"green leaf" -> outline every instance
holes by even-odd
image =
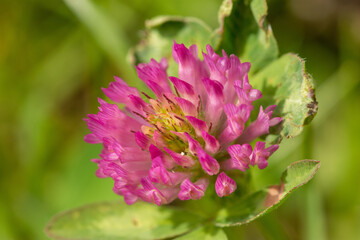
[[[241,0],[224,0],[219,12],[219,16],[220,28],[216,30],[215,34],[213,35],[214,39],[217,43],[215,47],[219,52],[222,48],[229,54],[235,54],[240,57],[241,61],[248,61],[252,63],[251,72],[254,73],[276,59],[278,55],[278,47],[271,28],[266,20],[267,12],[267,5],[266,0],[253,0],[249,1]]]
[[[69,239],[96,240],[101,239],[105,240],[120,239],[160,239],[178,236],[187,232],[199,226],[201,219],[196,215],[180,209],[169,207],[161,207],[141,202],[135,204],[130,206],[122,202],[109,202],[107,203],[99,203],[85,206],[62,213],[56,216],[50,221],[45,230],[48,235],[55,239]]]
[[[191,232],[180,237],[176,238],[176,240],[187,240],[191,239],[208,240],[226,240],[228,239],[224,231],[220,228],[216,227],[212,225],[206,225],[208,226],[203,226],[194,230]]]
[[[272,210],[284,201],[285,198],[297,188],[307,183],[314,175],[320,167],[320,162],[313,160],[303,160],[294,163],[289,166],[283,174],[281,180],[281,184],[272,186],[254,193],[243,198],[242,200],[228,206],[219,211],[218,215],[215,220],[215,225],[222,227],[240,225],[248,223],[258,218]]]
[[[205,49],[206,44],[210,43],[209,40],[212,33],[210,28],[205,23],[198,19],[188,17],[160,16],[145,22],[146,28],[144,35],[145,37],[140,44],[135,47],[129,54],[130,60],[133,64],[149,62],[153,58],[158,61],[165,56],[169,62],[169,68],[168,73],[171,75],[177,72],[177,66],[172,58],[172,51],[171,51],[174,39],[177,43],[182,43],[188,46],[196,43],[199,49]]]
[[[276,104],[277,106],[274,115],[283,117],[282,123],[273,130],[272,134],[267,137],[267,142],[280,142],[283,137],[289,138],[296,136],[303,130],[303,126],[311,122],[317,112],[317,102],[315,96],[315,92],[313,80],[305,71],[305,65],[304,60],[294,54],[289,53],[284,55],[269,65],[251,79],[251,84],[256,88],[262,91],[263,97],[260,99],[254,102],[256,104],[255,109],[260,105],[266,107],[272,104]]]

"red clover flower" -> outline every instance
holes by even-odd
[[[278,144],[265,148],[265,142],[257,141],[253,147],[249,144],[260,136],[269,133],[269,128],[281,122],[281,117],[272,117],[275,105],[268,106],[265,110],[260,107],[257,119],[247,124],[251,113],[254,109],[253,102],[262,97],[261,92],[250,85],[248,75],[251,63],[241,61],[234,55],[228,56],[223,50],[221,58],[208,44],[207,53],[203,53],[203,60],[199,60],[197,46],[193,45],[187,48],[182,44],[174,43],[172,53],[175,61],[179,67],[179,77],[168,77],[166,71],[168,64],[164,58],[159,63],[153,59],[148,64],[140,64],[136,67],[138,75],[155,94],[155,99],[143,93],[149,100],[144,102],[136,88],[130,87],[119,77],[102,91],[114,102],[123,104],[125,107],[122,111],[118,106],[99,99],[100,106],[98,114],[89,114],[86,122],[92,133],[85,136],[85,141],[92,144],[103,143],[103,148],[99,159],[91,160],[98,164],[97,176],[102,178],[111,177],[114,181],[114,192],[123,196],[126,204],[132,204],[138,200],[154,203],[158,205],[167,204],[178,198],[182,200],[201,199],[204,195],[210,181],[215,182],[215,191],[219,197],[227,196],[233,193],[237,187],[236,182],[227,175],[228,171],[236,170],[245,171],[252,165],[262,169],[268,165],[267,159],[278,149]]]

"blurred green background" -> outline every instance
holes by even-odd
[[[0,239],[47,239],[42,230],[51,216],[63,210],[98,201],[119,199],[112,191],[112,180],[95,178],[96,165],[89,160],[96,157],[102,147],[84,143],[83,137],[88,131],[82,119],[89,113],[96,113],[98,96],[105,97],[99,88],[107,86],[113,75],[119,75],[133,85],[138,85],[134,70],[125,62],[128,49],[138,43],[146,19],[162,14],[199,17],[213,28],[217,28],[217,12],[222,0],[141,0],[30,0],[24,1],[0,0],[0,154]],[[236,230],[239,239],[360,239],[360,150],[360,93],[360,1],[354,0],[269,0],[269,19],[278,42],[281,53],[294,52],[306,59],[308,72],[316,79],[319,112],[310,127],[306,128],[302,135],[291,140],[285,140],[278,151],[272,158],[268,168],[254,179],[257,187],[278,183],[280,174],[291,162],[307,158],[321,160],[322,167],[313,180],[303,188],[299,189],[279,208],[260,220],[236,229],[228,229],[228,234]]]

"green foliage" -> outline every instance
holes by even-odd
[[[217,51],[224,49],[226,52],[236,54],[243,61],[248,61],[252,63],[251,72],[254,73],[261,69],[272,61],[275,60],[278,55],[278,47],[271,28],[266,19],[267,13],[267,5],[266,0],[254,0],[250,1],[238,0],[224,0],[219,12],[220,28],[216,30],[215,39],[217,39]]]
[[[219,12],[220,27],[213,32],[201,21],[194,18],[171,17],[167,16],[158,17],[146,22],[145,39],[129,53],[132,63],[147,62],[152,58],[159,60],[164,56],[170,61],[170,75],[176,72],[176,65],[172,59],[171,47],[174,41],[180,42],[186,45],[197,44],[200,49],[204,49],[207,43],[211,43],[219,51],[223,49],[230,53],[234,53],[242,59],[252,62],[253,85],[264,93],[263,99],[257,103],[266,106],[274,104],[278,105],[277,114],[285,119],[282,123],[268,138],[270,142],[280,142],[283,137],[292,137],[297,135],[302,131],[302,127],[311,121],[317,111],[317,103],[315,99],[315,92],[312,80],[305,71],[305,66],[302,59],[293,54],[287,54],[276,60],[279,51],[270,26],[266,23],[267,9],[266,0],[254,0],[249,2],[238,0],[224,0]],[[56,238],[115,239],[147,239],[171,237],[186,233],[194,228],[200,220],[182,211],[174,212],[175,210],[167,206],[160,208],[154,205],[142,204],[127,207],[122,203],[112,204],[100,204],[93,206],[81,208],[55,217],[46,230],[49,235]],[[248,223],[263,215],[278,205],[295,189],[309,181],[316,172],[319,166],[317,161],[308,160],[292,164],[283,175],[281,185],[261,190],[241,198],[234,198],[232,204],[221,207],[214,220],[208,219],[211,215],[205,216],[205,220],[222,227]],[[96,24],[110,26],[100,14],[95,14],[98,22],[77,11],[79,4],[68,3],[89,25],[92,31],[104,31]],[[226,234],[213,226],[199,228],[190,233],[192,237],[201,236],[205,238],[214,235],[221,240]],[[98,41],[107,47],[106,38],[102,38]]]
[[[272,210],[284,201],[286,197],[299,187],[307,183],[316,173],[320,166],[320,162],[312,160],[303,160],[291,164],[282,175],[281,181],[280,185],[274,185],[251,194],[221,210],[220,211],[215,221],[215,225],[223,227],[246,224],[258,218]]]
[[[292,54],[287,54],[278,59],[278,47],[270,25],[267,22],[267,5],[266,0],[254,0],[250,1],[236,0],[224,0],[219,12],[220,27],[217,31],[218,35],[218,50],[223,49],[231,53],[236,53],[242,61],[247,61],[251,62],[251,72],[256,74],[251,80],[251,84],[263,92],[263,98],[255,103],[258,105],[268,106],[275,103],[277,107],[275,114],[284,118],[281,126],[274,130],[272,135],[268,137],[268,142],[280,142],[282,138],[287,137],[287,138],[296,136],[300,134],[304,125],[309,124],[317,112],[317,105],[315,94],[314,84],[311,76],[306,73],[304,60]]]
[[[313,80],[311,76],[306,72],[304,60],[293,54],[287,54],[278,59],[278,48],[271,27],[267,22],[267,4],[265,0],[254,0],[250,1],[236,0],[224,0],[219,11],[219,19],[220,27],[211,33],[208,27],[199,20],[192,18],[184,18],[163,16],[147,21],[145,39],[130,53],[133,65],[142,62],[147,62],[152,58],[159,60],[165,56],[169,61],[169,75],[176,75],[177,67],[171,56],[171,47],[174,40],[183,43],[188,46],[196,43],[200,49],[205,49],[206,44],[211,44],[218,52],[223,49],[230,54],[236,54],[243,61],[250,61],[252,77],[249,82],[263,92],[263,98],[255,102],[258,108],[260,104],[265,108],[270,105],[274,104],[278,105],[275,114],[284,118],[283,124],[272,130],[272,134],[267,137],[267,142],[278,143],[284,138],[290,138],[300,134],[304,125],[309,124],[317,112],[317,105]]]
[[[48,235],[55,239],[86,239],[90,240],[103,239],[125,239],[129,240],[136,239],[162,239],[177,236],[185,233],[199,226],[201,219],[197,216],[183,210],[169,207],[164,208],[160,208],[155,205],[146,203],[139,203],[129,206],[122,201],[118,202],[101,203],[84,206],[55,216],[46,228]]]
[[[152,58],[158,60],[164,57],[168,60],[169,64],[168,74],[172,75],[176,75],[177,69],[177,65],[173,59],[171,49],[172,49],[173,41],[187,45],[197,44],[200,49],[205,49],[211,36],[211,30],[205,23],[198,19],[187,17],[160,16],[150,20],[146,21],[146,29],[144,34],[145,38],[130,52],[130,59],[133,65],[140,63],[149,62]]]
[[[172,49],[173,41],[177,41],[179,43],[184,43],[185,45],[196,44],[201,48],[205,48],[206,44],[207,44],[211,34],[211,30],[205,23],[198,19],[187,17],[161,16],[150,20],[146,21],[146,29],[144,34],[145,38],[140,43],[135,50],[135,64],[140,63],[149,62],[151,58],[158,59],[164,57],[168,59],[172,59],[172,53],[168,49]]]
[[[270,211],[283,202],[283,200],[297,188],[303,185],[309,181],[319,169],[320,165],[318,161],[310,160],[304,160],[291,164],[283,174],[281,180],[281,184],[258,191],[240,199],[230,200],[226,206],[221,207],[216,215],[215,219],[202,218],[184,209],[167,206],[159,207],[153,204],[143,203],[137,203],[131,206],[127,206],[124,202],[101,203],[85,206],[57,215],[51,220],[46,229],[47,234],[55,239],[67,239],[71,240],[80,239],[160,239],[178,236],[178,235],[185,234],[181,239],[227,239],[225,233],[214,226],[225,227],[245,224],[250,222]]]
[[[262,90],[263,97],[254,103],[258,106],[268,106],[275,103],[277,106],[275,113],[276,116],[281,116],[283,120],[280,126],[273,130],[272,135],[268,136],[268,142],[280,142],[282,138],[291,138],[300,134],[303,130],[303,126],[311,122],[317,112],[318,104],[315,97],[315,89],[313,81],[310,75],[305,72],[305,63],[301,58],[293,54],[286,54],[274,61],[253,77],[252,84],[254,87]]]
[[[105,97],[99,89],[108,85],[114,74],[120,76],[130,84],[143,87],[132,68],[124,62],[127,50],[138,42],[139,29],[143,28],[145,20],[160,15],[193,16],[203,20],[213,29],[218,28],[215,16],[222,0],[183,0],[179,1],[109,0],[53,1],[42,0],[20,1],[0,0],[0,21],[2,36],[0,42],[0,159],[2,166],[0,170],[0,239],[39,240],[49,239],[43,231],[45,225],[54,214],[60,211],[93,202],[113,200],[120,198],[111,191],[113,183],[110,179],[99,179],[93,174],[97,166],[88,160],[98,155],[102,147],[83,143],[82,138],[89,131],[81,119],[97,110],[96,96]],[[223,229],[229,239],[329,239],[360,239],[359,224],[360,192],[354,191],[360,167],[358,144],[360,113],[356,110],[360,104],[359,86],[360,74],[359,68],[360,54],[358,7],[354,1],[347,3],[349,7],[333,9],[332,1],[327,1],[318,8],[309,1],[302,2],[301,11],[285,0],[268,1],[270,21],[277,41],[280,54],[290,51],[297,53],[306,60],[306,68],[317,81],[316,93],[320,110],[310,128],[303,128],[307,133],[290,140],[284,139],[279,149],[272,157],[266,169],[251,172],[255,189],[276,183],[281,172],[287,165],[299,159],[312,158],[322,160],[322,168],[315,179],[309,183],[300,191],[295,191],[282,207],[258,220],[238,227],[228,227]],[[252,5],[259,1],[246,1],[252,10],[242,9],[250,14],[250,21],[257,24],[267,5],[258,5],[258,11]],[[257,78],[253,63],[250,78],[250,84]],[[303,18],[306,8],[314,17],[308,20]],[[241,1],[228,1],[229,11]],[[221,40],[214,35],[208,40],[213,44]],[[322,18],[328,9],[332,10],[331,16]],[[256,25],[252,24],[252,35],[256,37]],[[279,231],[291,236],[281,238]],[[213,232],[200,228],[196,228],[201,232]],[[202,202],[193,201],[201,206]],[[242,57],[243,61],[251,59]]]

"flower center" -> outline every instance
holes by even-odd
[[[184,113],[176,102],[173,95],[166,95],[164,94],[162,99],[154,99],[150,98],[149,101],[152,111],[153,112],[147,112],[144,118],[150,125],[143,125],[141,129],[143,133],[155,141],[156,145],[166,147],[182,155],[183,156],[188,154],[188,145],[185,140],[185,136],[180,135],[186,132],[194,139],[195,139],[201,143],[201,139],[196,136],[194,129],[186,118]]]

